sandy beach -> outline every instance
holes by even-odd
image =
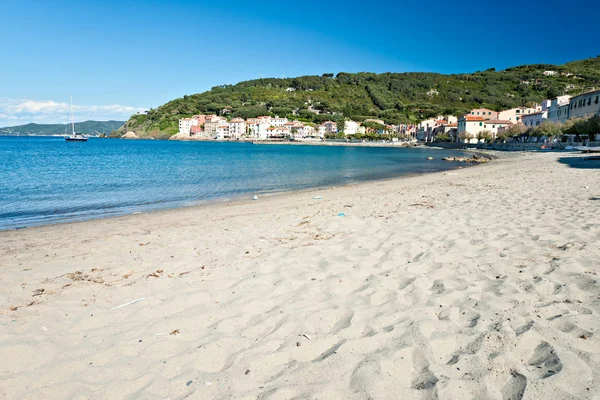
[[[600,399],[600,174],[600,160],[576,161],[584,156],[559,153],[508,156],[484,165],[414,177],[365,183],[354,186],[300,192],[238,202],[11,231],[0,232],[0,398],[9,399],[557,399]]]

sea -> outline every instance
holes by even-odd
[[[0,230],[14,229],[32,226],[113,216],[246,198],[273,193],[302,189],[346,185],[360,182],[459,168],[459,163],[442,161],[441,157],[463,155],[460,151],[416,148],[356,147],[275,145],[256,145],[249,143],[219,142],[191,142],[148,140],[127,140],[91,138],[86,142],[67,142],[61,137],[22,137],[0,136]]]

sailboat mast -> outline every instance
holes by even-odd
[[[72,96],[70,96],[70,110],[72,126],[72,134],[75,135],[74,124],[74,118],[72,108]]]

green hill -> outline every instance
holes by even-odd
[[[263,115],[277,115],[317,123],[328,120],[380,118],[391,124],[416,122],[440,114],[462,114],[473,108],[483,107],[499,110],[526,105],[564,94],[576,94],[600,86],[600,56],[594,58],[572,62],[562,65],[539,64],[518,66],[499,71],[493,68],[468,74],[408,73],[343,73],[280,79],[270,78],[247,81],[232,85],[217,86],[206,92],[173,100],[147,113],[132,116],[121,129],[112,133],[117,136],[131,130],[142,136],[164,136],[176,133],[178,129],[178,119],[200,113],[210,113],[245,118]],[[557,71],[556,75],[546,76],[542,73],[548,70]],[[319,110],[319,114],[309,110]]]
[[[39,124],[32,123],[24,125],[0,128],[0,135],[50,135],[65,134],[65,124]],[[118,129],[123,126],[124,122],[122,121],[114,121],[87,121],[75,123],[75,131],[79,133],[90,134],[107,134]]]

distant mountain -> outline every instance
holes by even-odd
[[[0,128],[0,135],[50,135],[65,134],[65,124],[41,124],[32,123],[24,125]],[[77,133],[92,134],[107,134],[114,130],[118,129],[124,125],[124,121],[87,121],[75,123],[75,130]]]
[[[445,75],[437,73],[343,73],[280,79],[268,78],[241,82],[235,85],[222,85],[200,94],[187,95],[144,113],[134,115],[111,136],[120,136],[131,130],[139,136],[167,137],[178,132],[178,119],[202,113],[213,113],[230,117],[248,118],[263,115],[278,115],[305,122],[320,123],[329,119],[336,121],[339,127],[347,119],[362,121],[369,118],[383,119],[388,124],[413,123],[442,114],[460,115],[474,108],[484,107],[499,110],[536,103],[563,94],[578,94],[600,86],[600,56],[561,65],[539,64],[517,66],[500,71],[493,69],[471,73]]]

